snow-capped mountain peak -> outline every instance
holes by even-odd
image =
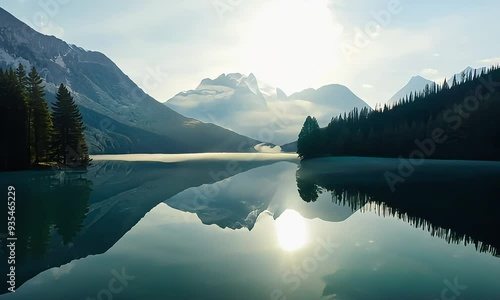
[[[243,85],[247,87],[256,95],[260,96],[264,98],[261,92],[258,81],[254,74],[253,73],[249,73],[251,74],[247,77],[246,78],[243,76],[240,82],[240,85]]]
[[[351,110],[355,107],[370,107],[346,87],[341,85],[328,85],[317,90],[313,89],[294,94],[289,97],[282,90],[260,80],[252,73],[246,75],[239,73],[220,74],[216,79],[204,79],[195,90],[180,93],[164,104],[182,114],[202,121],[214,123],[254,138],[258,137],[261,141],[278,145],[284,144],[296,139],[305,118],[309,115],[315,115],[321,123],[325,126],[332,116]]]
[[[218,86],[220,87],[224,87],[236,90],[247,89],[253,94],[258,96],[263,97],[260,89],[259,82],[254,74],[247,75],[239,73],[230,73],[228,74],[222,74],[215,79],[205,78],[199,85],[196,90],[202,90],[211,89]]]
[[[203,80],[195,90],[199,91],[211,89],[215,86],[228,88],[236,90],[248,90],[255,95],[262,98],[267,102],[271,102],[279,100],[286,100],[288,97],[284,91],[265,82],[259,79],[252,72],[248,75],[240,73],[223,73],[215,79],[207,78]],[[189,93],[194,91],[184,91],[178,95]]]

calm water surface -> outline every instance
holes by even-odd
[[[498,228],[500,224],[500,163],[428,161],[391,190],[384,176],[389,171],[397,174],[398,160],[351,158],[322,159],[302,164],[288,156],[223,156],[195,158],[122,157],[115,161],[112,156],[97,160],[86,174],[38,172],[0,174],[1,184],[16,184],[18,221],[17,270],[18,291],[1,295],[1,299],[317,299],[500,299],[500,269]],[[6,256],[2,252],[0,265],[6,268]]]

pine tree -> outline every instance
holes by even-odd
[[[446,78],[445,79],[443,83],[442,90],[449,90],[450,88]]]
[[[67,166],[76,167],[85,167],[90,164],[90,160],[88,152],[88,147],[85,141],[83,119],[77,106],[71,94],[65,86],[61,84],[56,96],[56,101],[53,106],[53,122],[54,126],[53,147],[56,161]]]
[[[29,102],[28,97],[28,79],[26,71],[23,65],[19,64],[15,72],[17,77],[18,82],[22,91],[22,96],[24,100],[26,107],[26,111],[27,113],[25,121],[26,125],[26,130],[25,134],[26,138],[26,142],[28,143],[27,156],[28,161],[31,163],[32,154],[31,151],[31,136],[32,138],[31,130],[32,126],[31,125],[31,118]]]
[[[424,92],[424,97],[428,97],[426,96],[430,95],[431,91],[430,85],[428,84],[426,84],[424,88],[423,94]]]
[[[30,157],[31,162],[36,155],[35,152],[34,126],[33,123],[34,116],[33,118],[34,113],[33,108],[38,99],[42,99],[45,95],[42,86],[41,88],[42,81],[35,68],[33,66],[29,74],[26,78],[26,85],[28,113],[27,128],[28,139],[30,147],[29,149],[31,158]]]
[[[18,80],[19,83],[24,91],[27,91],[28,83],[28,78],[26,72],[23,65],[21,64],[19,64],[17,70],[16,68],[16,73]]]
[[[314,149],[314,143],[316,136],[320,129],[319,125],[315,117],[308,116],[305,122],[299,135],[298,144],[297,146],[298,150],[297,152],[301,158],[308,158],[311,154],[320,149]]]
[[[398,157],[402,155],[411,156],[415,149],[415,140],[421,141],[434,136],[436,128],[444,132],[443,136],[447,139],[430,154],[424,153],[434,159],[463,159],[500,160],[498,152],[500,148],[500,122],[498,116],[500,109],[500,92],[494,90],[488,99],[485,99],[469,118],[462,118],[459,124],[457,120],[450,123],[450,119],[446,115],[453,108],[463,103],[463,99],[469,96],[475,96],[475,89],[471,89],[471,80],[481,85],[480,79],[475,77],[473,71],[463,75],[465,82],[458,75],[453,78],[454,85],[451,89],[447,80],[443,81],[443,86],[438,89],[436,84],[429,85],[421,92],[414,93],[402,100],[400,105],[389,108],[384,105],[377,105],[375,110],[361,110],[355,109],[348,113],[344,113],[334,118],[326,128],[322,129],[317,128],[313,118],[308,117],[299,136],[298,154],[305,159],[323,156],[353,156]],[[500,81],[500,71],[494,67],[480,77],[488,76],[492,82]],[[441,90],[447,92],[437,92]]]
[[[1,170],[20,170],[28,168],[30,164],[29,145],[27,138],[27,117],[28,111],[25,97],[23,95],[23,89],[19,82],[15,72],[11,69],[5,73],[0,68],[0,142],[2,146],[0,152],[1,156],[0,167]]]
[[[27,78],[28,93],[30,101],[31,118],[33,137],[33,144],[34,162],[37,164],[47,159],[49,155],[50,143],[53,127],[50,113],[48,105],[45,99],[44,87],[42,85],[42,80],[34,67],[33,67]]]
[[[467,79],[467,74],[465,70],[460,73],[461,81],[458,83],[461,84],[466,83]]]

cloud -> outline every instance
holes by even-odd
[[[440,57],[441,56],[440,53],[435,53],[431,56],[436,57]]]
[[[366,89],[370,89],[374,88],[374,86],[369,84],[364,84],[362,87]]]

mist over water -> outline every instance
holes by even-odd
[[[168,163],[194,161],[293,161],[298,162],[299,160],[297,154],[279,153],[250,153],[252,154],[244,153],[197,153],[195,154],[136,154],[114,155],[98,155],[90,157],[95,161],[115,161],[144,162],[164,162]]]

